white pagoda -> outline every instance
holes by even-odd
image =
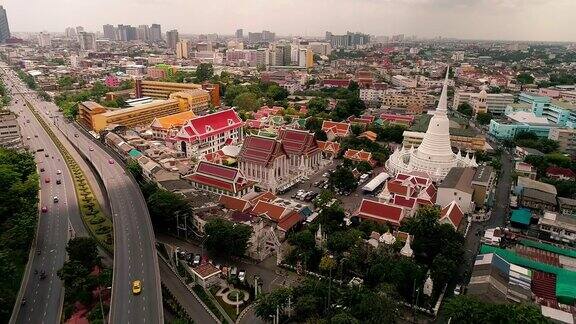
[[[422,142],[418,148],[402,146],[402,149],[396,149],[386,163],[386,167],[389,173],[394,176],[399,173],[422,172],[426,173],[433,181],[437,182],[443,180],[450,170],[454,167],[476,167],[477,165],[475,158],[467,153],[463,157],[460,152],[454,153],[451,147],[449,129],[449,120],[447,116],[447,95],[448,67],[442,91],[437,108],[434,112]]]

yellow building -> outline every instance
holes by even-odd
[[[158,99],[168,99],[172,93],[184,91],[189,90],[202,89],[202,85],[199,84],[185,83],[163,82],[146,80],[137,80],[136,85],[136,97],[150,97]]]
[[[182,112],[187,110],[186,107],[182,107],[180,100],[174,99],[169,99],[167,100],[158,100],[148,104],[144,104],[133,107],[108,111],[98,114],[92,115],[92,123],[90,126],[93,130],[99,132],[112,124],[121,125],[128,127],[143,126],[148,126],[156,118],[170,115]]]
[[[314,59],[313,61],[314,55],[313,49],[309,48],[306,51],[306,68],[312,68],[314,64]]]
[[[193,111],[185,111],[179,113],[162,117],[155,118],[150,125],[154,138],[160,139],[164,139],[175,136],[182,126],[188,121],[197,117]]]
[[[93,123],[94,123],[93,119],[95,115],[101,114],[106,112],[107,110],[106,108],[95,102],[90,101],[86,101],[78,104],[78,110],[77,121],[82,125],[90,129],[93,129]]]
[[[210,95],[208,91],[200,89],[192,89],[194,90],[189,90],[172,93],[169,95],[169,99],[174,99],[178,100],[182,110],[190,110],[196,112],[209,108],[210,99]]]
[[[472,136],[466,136],[450,134],[451,145],[460,149],[463,150],[484,151],[486,142],[484,137],[480,135]],[[420,145],[424,137],[425,133],[421,132],[409,131],[403,131],[403,144],[406,148],[412,146],[416,148]]]
[[[434,106],[435,102],[435,97],[430,95],[422,94],[404,94],[398,93],[396,94],[387,94],[382,97],[382,105],[385,106],[402,108],[406,108],[411,106],[426,107]]]

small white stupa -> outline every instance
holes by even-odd
[[[400,254],[407,257],[412,257],[413,255],[413,251],[410,245],[411,239],[411,235],[408,235],[405,244],[402,249],[401,248]]]

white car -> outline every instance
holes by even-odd
[[[61,170],[57,170],[56,173],[58,175],[59,175],[63,172]]]

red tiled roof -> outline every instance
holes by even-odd
[[[282,143],[284,149],[288,155],[309,155],[318,151],[319,150],[318,145],[315,139],[313,134],[307,131],[302,130],[286,129],[281,129],[278,134],[278,138]]]
[[[279,156],[287,154],[283,147],[281,142],[270,138],[258,136],[250,136],[245,139],[237,160],[268,166]]]
[[[322,125],[322,130],[326,132],[326,133],[330,132],[334,133],[335,136],[342,137],[348,136],[350,132],[350,124],[348,123],[337,122],[325,120]]]
[[[253,206],[254,205],[259,201],[263,201],[268,202],[275,200],[273,199],[276,199],[276,195],[269,191],[264,191],[266,192],[263,192],[254,197],[255,198],[250,199],[250,202]]]
[[[397,226],[399,226],[402,219],[404,215],[402,208],[388,203],[384,203],[365,199],[363,199],[360,207],[358,213],[359,217],[368,219],[382,223],[387,222]]]
[[[375,142],[377,138],[377,134],[374,132],[370,131],[366,131],[366,132],[361,133],[359,137],[368,139],[369,140]]]
[[[559,177],[561,176],[573,179],[576,178],[576,174],[570,169],[567,168],[551,166],[547,168],[546,173],[548,176],[552,176]]]
[[[400,206],[405,207],[410,209],[414,208],[414,207],[416,203],[416,198],[411,197],[407,197],[400,195],[395,195],[393,201],[394,204]]]
[[[245,125],[249,128],[259,129],[264,127],[265,125],[262,121],[253,119],[249,119],[245,121]]]
[[[409,187],[404,185],[400,182],[396,180],[392,180],[387,182],[386,186],[388,190],[388,192],[400,195],[407,196],[407,197],[411,196],[411,192]]]
[[[251,206],[249,201],[243,199],[230,196],[226,195],[221,195],[219,199],[219,203],[222,204],[225,208],[235,210],[241,212],[243,212],[250,208]]]
[[[336,154],[340,151],[340,145],[338,142],[328,141],[317,141],[318,146],[320,150],[326,152]]]
[[[457,229],[459,226],[461,222],[464,217],[464,214],[458,205],[455,201],[452,201],[449,205],[445,206],[441,211],[440,220],[447,218],[453,226]]]
[[[371,162],[372,157],[372,153],[361,150],[360,151],[351,149],[349,149],[344,153],[344,158],[346,158],[355,161],[360,161]]]
[[[197,116],[199,117],[190,120],[185,124],[177,135],[178,139],[185,140],[192,142],[206,138],[223,132],[242,127],[243,123],[241,119],[233,109],[227,109],[215,113],[202,116]]]
[[[263,201],[258,201],[254,207],[251,212],[253,215],[260,216],[266,216],[273,221],[278,222],[287,214],[288,210],[287,208],[267,202]]]
[[[302,216],[297,212],[292,212],[287,216],[281,219],[279,223],[278,222],[278,227],[284,231],[287,231],[303,220]]]
[[[326,85],[338,87],[348,87],[350,83],[350,80],[346,79],[325,79],[321,81],[322,85]]]
[[[231,192],[235,193],[245,188],[245,187],[254,184],[246,180],[238,169],[208,162],[206,161],[200,161],[197,166],[195,172],[191,175],[184,177],[191,181],[212,187],[214,187]]]

